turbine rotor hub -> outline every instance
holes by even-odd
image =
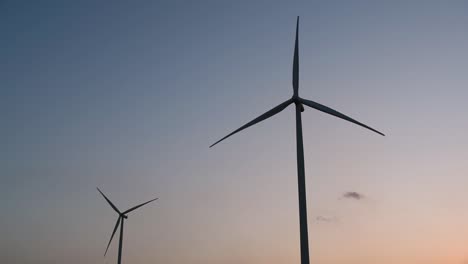
[[[299,103],[299,97],[296,95],[295,94],[292,98],[293,102],[300,107],[300,111],[303,112],[305,112],[303,111],[305,110],[303,105],[300,101]]]

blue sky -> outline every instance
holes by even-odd
[[[312,263],[410,263],[462,263],[468,259],[466,248],[468,209],[466,201],[468,141],[466,137],[468,66],[467,4],[462,1],[300,1],[294,3],[267,1],[118,1],[108,2],[82,1],[3,1],[0,5],[0,121],[0,189],[3,212],[0,249],[7,263],[110,263],[115,261],[115,244],[105,260],[102,256],[116,216],[94,188],[98,186],[122,209],[157,196],[159,201],[138,211],[126,221],[124,261],[134,263],[275,263],[298,262],[299,253],[294,116],[291,108],[209,150],[211,143],[292,95],[291,76],[295,18],[300,15],[300,92],[303,97],[328,105],[386,133],[385,139],[351,124],[309,109],[303,115],[311,252]],[[365,194],[363,200],[343,199],[343,193],[353,191]]]

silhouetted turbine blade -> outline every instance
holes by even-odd
[[[120,212],[114,204],[107,198],[99,188],[97,188],[97,189],[106,200],[115,211],[119,214],[120,214]]]
[[[116,223],[110,239],[107,246],[104,256],[106,256],[106,254],[108,250],[113,238],[115,234],[117,229],[118,229],[119,223],[120,225],[121,216],[119,216],[117,221]]]
[[[384,134],[370,127],[351,118],[337,111],[326,106],[320,104],[313,101],[307,100],[300,98],[298,99],[301,103],[306,105],[310,107],[329,114],[335,116],[353,123],[368,129],[383,136],[385,136]]]
[[[153,199],[149,201],[136,206],[129,209],[123,212],[124,215],[140,207],[149,203],[158,199],[159,198],[154,198],[156,199]]]
[[[292,83],[295,96],[296,94],[297,96],[299,84],[299,58],[298,54],[299,50],[298,44],[298,40],[299,20],[299,15],[297,18],[296,34],[295,43],[294,53],[293,66],[293,78]]]
[[[270,110],[258,117],[243,126],[219,140],[210,146],[210,148],[229,137],[234,134],[243,130],[244,129],[249,127],[266,119],[280,112],[285,109],[288,105],[292,103],[294,101],[291,99],[289,99]]]

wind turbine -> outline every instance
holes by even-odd
[[[381,135],[385,136],[384,134],[341,113],[333,109],[313,101],[304,99],[299,96],[299,68],[298,43],[299,15],[297,18],[293,66],[293,79],[292,77],[293,94],[291,98],[273,108],[244,125],[211,145],[210,148],[229,137],[249,127],[275,115],[283,110],[293,103],[295,104],[296,112],[296,132],[297,154],[298,188],[299,207],[300,229],[301,264],[309,264],[308,228],[307,223],[307,212],[306,199],[305,176],[303,142],[302,127],[301,114],[304,110],[304,105],[353,123],[363,127]]]
[[[119,250],[118,251],[118,264],[121,264],[122,251],[123,237],[124,219],[128,218],[127,214],[135,210],[140,207],[158,199],[159,198],[156,198],[146,202],[133,207],[123,212],[120,212],[117,208],[103,193],[98,187],[97,189],[109,204],[119,215],[110,239],[107,246],[104,256],[106,256],[106,254],[108,250],[114,236],[120,224]]]

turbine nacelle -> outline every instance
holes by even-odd
[[[303,110],[305,110],[303,105],[300,101],[301,98],[296,95],[293,95],[292,100],[296,105],[300,107],[300,111],[303,112],[305,111]]]

